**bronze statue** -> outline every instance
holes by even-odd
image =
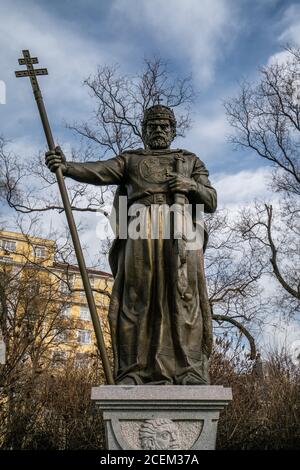
[[[110,264],[115,280],[110,303],[109,316],[115,363],[115,380],[117,384],[175,384],[192,385],[209,384],[208,361],[212,346],[212,322],[205,281],[203,255],[207,239],[205,233],[205,244],[197,249],[187,250],[184,237],[175,240],[171,237],[122,238],[117,235],[110,252]],[[154,215],[154,207],[162,205],[169,207],[174,203],[195,205],[202,204],[205,212],[212,213],[216,208],[216,192],[210,183],[207,171],[202,161],[189,151],[169,148],[176,134],[176,121],[173,111],[166,106],[156,105],[146,110],[142,125],[145,149],[130,150],[108,160],[82,163],[67,162],[60,148],[46,153],[46,162],[51,171],[56,171],[59,166],[64,175],[80,182],[98,185],[119,185],[113,206],[118,207],[120,195],[127,196],[129,209],[138,203],[147,228]],[[162,233],[164,218],[163,214],[158,220],[158,234]],[[128,224],[136,216],[128,214]]]

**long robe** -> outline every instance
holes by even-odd
[[[114,355],[116,383],[155,384],[209,384],[208,363],[212,345],[212,325],[204,272],[203,247],[186,252],[185,275],[186,286],[184,296],[178,287],[178,254],[176,242],[171,238],[166,239],[162,237],[141,239],[119,239],[118,232],[109,256],[111,268],[115,279],[109,309],[109,317]],[[155,194],[164,194],[169,202],[172,196],[168,186],[168,173],[176,171],[175,158],[179,155],[184,158],[183,175],[197,181],[197,189],[186,196],[190,204],[203,204],[205,212],[213,212],[216,208],[216,192],[209,182],[208,173],[203,163],[193,154],[184,150],[151,151],[139,150],[127,152],[109,160],[96,162],[78,163],[68,163],[66,175],[78,181],[98,185],[114,184],[119,186],[113,203],[118,214],[118,195],[127,195],[129,205],[141,202]],[[149,226],[154,215],[152,206],[145,204],[142,210],[145,223]],[[159,222],[159,233],[165,222],[163,215]],[[133,219],[129,216],[128,223]]]

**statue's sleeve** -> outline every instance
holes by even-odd
[[[208,177],[209,173],[204,164],[200,159],[196,157],[194,166],[191,178],[195,180],[197,184],[197,188],[193,191],[191,193],[190,197],[193,203],[204,204],[204,211],[207,213],[212,213],[216,210],[217,206],[217,195],[216,190],[212,187]]]
[[[119,156],[103,161],[87,162],[82,163],[72,162],[67,162],[66,169],[64,175],[82,183],[87,183],[95,185],[118,185],[124,181],[125,169],[125,160],[123,156],[119,155]]]

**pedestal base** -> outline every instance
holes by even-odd
[[[231,389],[220,386],[158,386],[154,385],[144,386],[117,386],[104,385],[92,388],[92,398],[103,412],[108,450],[148,450],[152,449],[185,450],[215,450],[217,427],[220,412],[232,399]]]

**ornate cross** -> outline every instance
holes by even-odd
[[[34,93],[38,92],[40,91],[38,82],[36,76],[39,75],[47,75],[48,73],[47,69],[45,68],[38,69],[34,69],[33,64],[38,64],[38,60],[37,57],[31,57],[30,54],[29,50],[23,50],[23,58],[18,59],[19,64],[21,65],[25,65],[27,66],[27,70],[17,71],[15,73],[16,77],[25,77],[29,76]]]

